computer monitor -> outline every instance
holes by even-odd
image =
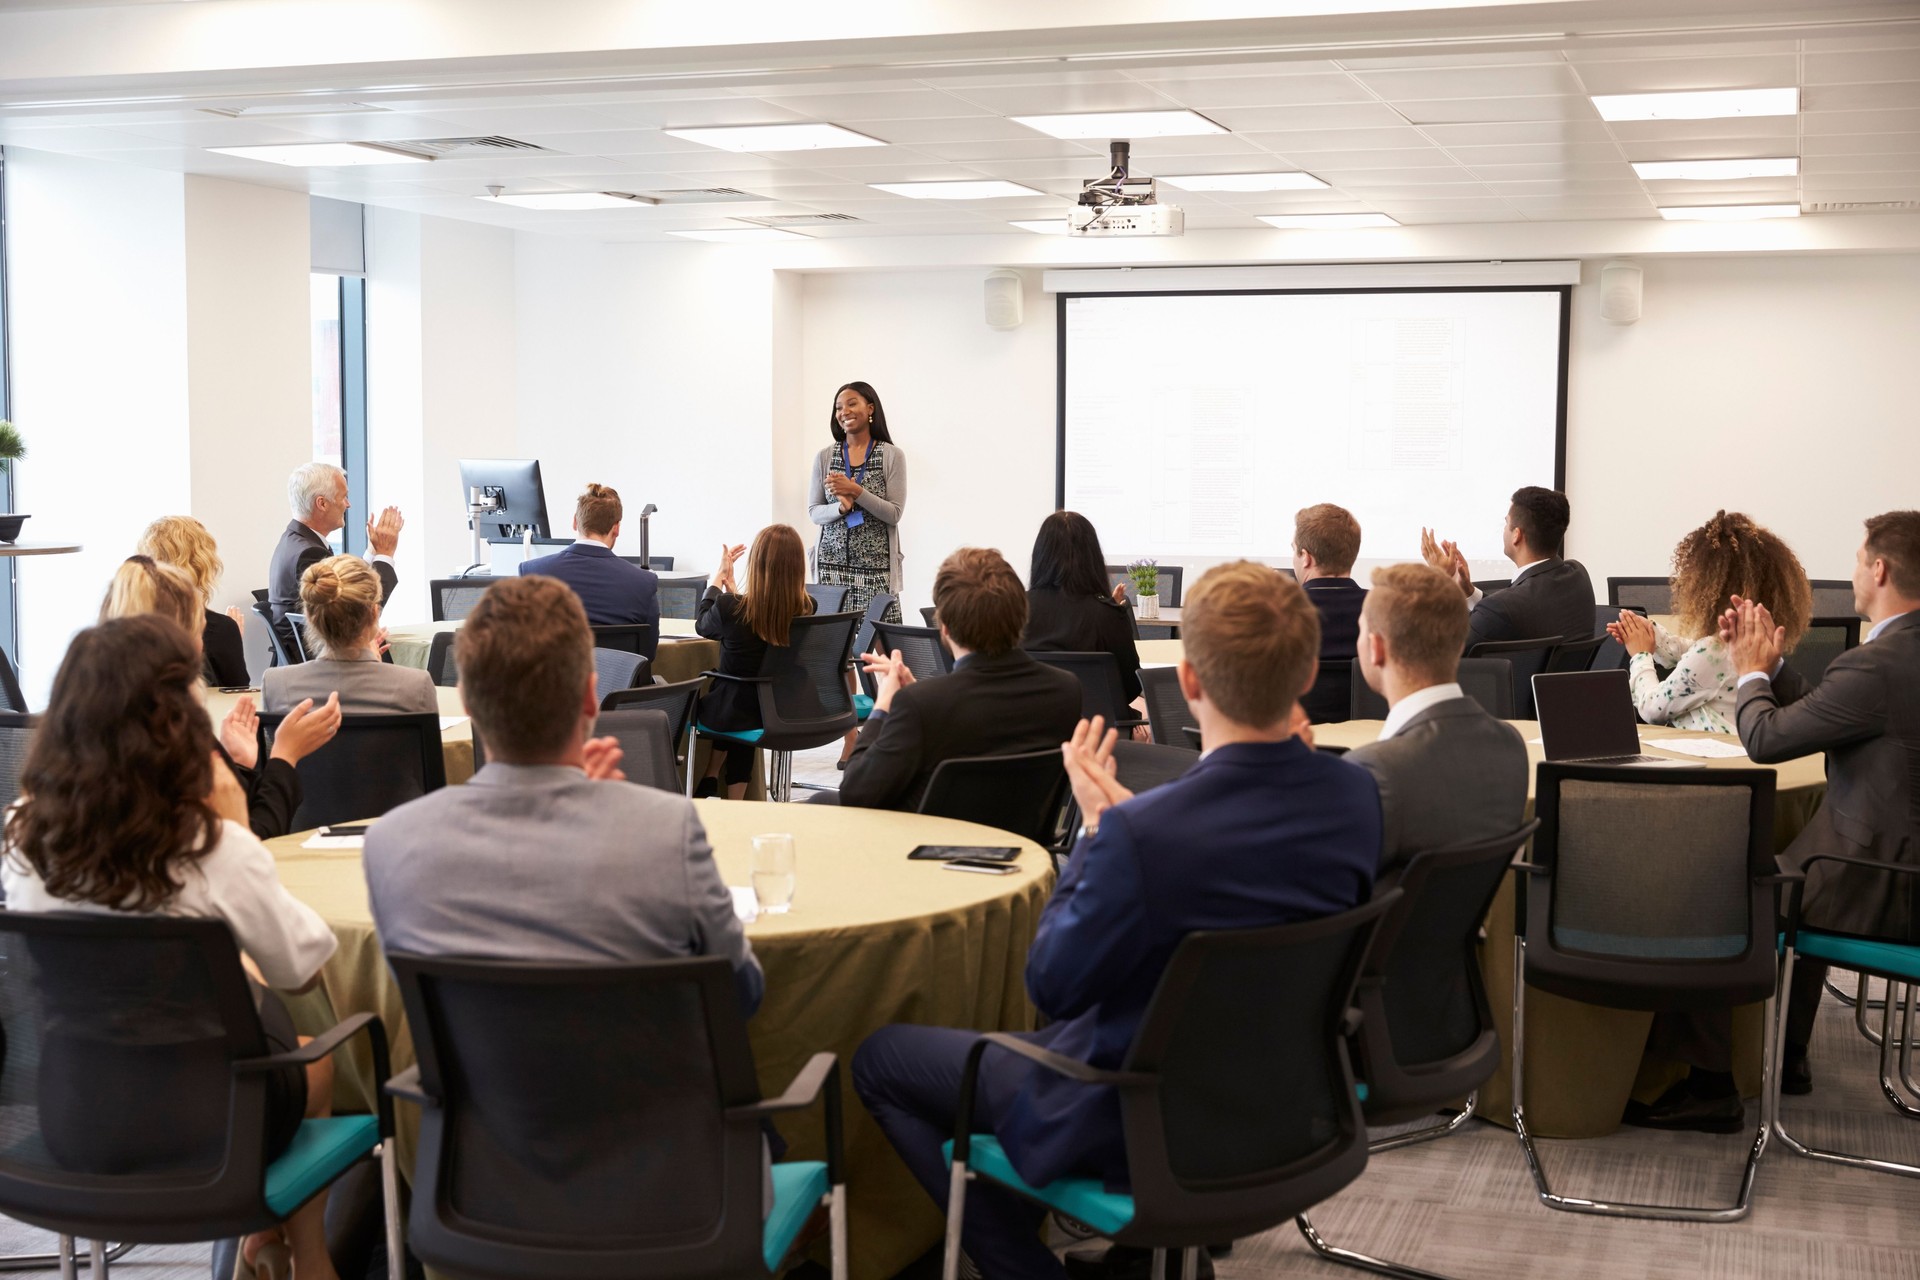
[[[503,506],[479,520],[476,530],[485,540],[492,542],[519,541],[530,526],[537,540],[551,537],[538,460],[463,459],[459,461],[463,505],[467,505],[475,488],[498,498]]]

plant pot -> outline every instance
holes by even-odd
[[[0,543],[10,544],[16,541],[21,533],[24,521],[30,517],[24,514],[0,514]]]
[[[1142,595],[1137,597],[1136,616],[1141,619],[1157,619],[1159,615],[1159,598],[1157,594],[1149,595]]]

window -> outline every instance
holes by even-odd
[[[341,467],[348,475],[350,515],[344,529],[334,536],[344,551],[362,555],[365,550],[365,519],[371,514],[367,506],[365,346],[365,283],[362,277],[315,272],[311,276],[312,406],[312,459]]]
[[[8,346],[6,174],[5,149],[0,146],[0,420],[10,420]],[[4,569],[0,569],[0,643],[9,655],[18,653],[15,568],[18,562],[15,557],[6,557]],[[0,472],[0,512],[14,512],[14,471],[9,467]]]

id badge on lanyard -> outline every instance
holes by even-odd
[[[842,461],[850,478],[864,487],[864,477],[873,459],[875,443],[870,441],[865,457],[857,472],[848,462],[844,443],[842,447]],[[844,518],[845,526],[849,529],[860,527],[865,522],[865,513],[856,507],[848,512]]]

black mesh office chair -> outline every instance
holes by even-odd
[[[663,711],[668,717],[669,736],[676,753],[690,753],[692,749],[692,733],[697,703],[706,683],[698,678],[674,683],[650,682],[631,688],[608,691],[603,695],[600,706],[602,713],[647,708]],[[693,780],[690,776],[686,779],[686,792],[691,796]]]
[[[937,630],[937,612],[935,606],[921,606],[919,611],[922,617],[924,626]]]
[[[0,1096],[6,1100],[0,1149],[0,1213],[60,1235],[60,1254],[45,1261],[71,1277],[73,1239],[161,1244],[239,1237],[277,1225],[363,1159],[378,1161],[382,1169],[389,1280],[404,1276],[391,1105],[381,1099],[375,1114],[306,1119],[283,1154],[268,1162],[269,1073],[322,1060],[364,1030],[377,1073],[386,1075],[387,1046],[381,1023],[373,1014],[355,1014],[296,1050],[271,1055],[233,936],[224,921],[124,914],[21,913],[0,911]],[[94,1245],[94,1277],[107,1276],[106,1249]]]
[[[17,673],[10,658],[4,651],[0,649],[0,711],[24,714],[29,710],[24,694],[19,684]]]
[[[288,625],[292,648],[296,656],[296,660],[303,663],[311,660],[313,650],[308,641],[308,622],[304,612],[289,612],[284,615]]]
[[[1486,594],[1491,594],[1509,588],[1512,584],[1510,579],[1491,579],[1489,580],[1475,580],[1472,584],[1474,588]]]
[[[1810,584],[1812,591],[1812,615],[1818,618],[1833,618],[1858,617],[1858,612],[1855,606],[1853,587],[1851,580],[1831,580],[1811,579]]]
[[[666,619],[694,620],[699,602],[707,589],[709,579],[699,576],[685,576],[673,578],[663,577],[658,579],[657,595],[661,618]]]
[[[1368,1146],[1346,1040],[1359,1021],[1351,1002],[1362,962],[1380,920],[1400,898],[1393,889],[1369,903],[1320,920],[1257,929],[1192,933],[1178,944],[1120,1070],[1101,1070],[1001,1032],[980,1037],[967,1060],[950,1154],[951,1174],[944,1280],[956,1280],[968,1179],[981,1176],[1082,1222],[1116,1243],[1182,1254],[1181,1274],[1192,1280],[1198,1249],[1207,1243],[1255,1235],[1300,1214],[1352,1182],[1365,1167]],[[1040,1068],[1086,1084],[1110,1085],[1118,1095],[1132,1193],[1108,1192],[1099,1178],[1070,1176],[1036,1190],[1020,1179],[995,1135],[971,1132],[978,1062],[989,1045],[1028,1059]],[[1263,993],[1249,1006],[1248,991]]]
[[[304,799],[292,818],[293,830],[374,818],[406,802],[447,785],[439,716],[431,713],[343,715],[335,738],[296,764]],[[261,713],[261,728],[269,745],[283,718],[283,713]]]
[[[998,828],[1045,846],[1052,842],[1067,795],[1067,779],[1059,749],[1000,756],[950,758],[937,764],[917,809],[919,813],[962,820]]]
[[[1116,779],[1128,790],[1137,794],[1174,780],[1183,775],[1199,761],[1198,751],[1188,746],[1137,742],[1123,736],[1114,743],[1113,754]]]
[[[470,614],[493,581],[490,577],[434,579],[429,582],[431,615],[434,622],[461,620]]]
[[[1184,566],[1163,564],[1157,564],[1157,587],[1160,604],[1168,608],[1181,607]],[[1138,595],[1126,565],[1105,565],[1110,588],[1124,582],[1127,588],[1126,597],[1128,604],[1138,606]]]
[[[644,686],[651,683],[651,665],[648,659],[636,653],[596,646],[593,652],[595,670],[598,677],[598,688],[603,697],[611,691]]]
[[[1352,1045],[1357,1074],[1367,1087],[1362,1109],[1370,1126],[1394,1125],[1441,1113],[1439,1122],[1369,1142],[1370,1155],[1442,1137],[1459,1129],[1473,1114],[1478,1089],[1496,1072],[1500,1062],[1500,1040],[1487,995],[1479,957],[1482,924],[1517,852],[1522,851],[1538,824],[1533,822],[1499,838],[1413,855],[1392,882],[1402,897],[1384,919],[1364,966],[1356,997],[1363,1018]],[[1295,1222],[1314,1250],[1329,1261],[1413,1280],[1430,1274],[1328,1245],[1303,1212]]]
[[[612,624],[592,627],[595,648],[623,651],[639,655],[650,659],[656,655],[658,639],[657,629],[650,624]]]
[[[1178,684],[1177,666],[1152,667],[1142,665],[1139,674],[1153,742],[1159,745],[1188,746],[1183,730],[1197,727],[1197,722]]]
[[[1587,671],[1593,669],[1600,650],[1610,637],[1604,634],[1577,641],[1563,641],[1552,648],[1543,671],[1550,674]]]
[[[610,736],[617,740],[622,750],[621,770],[629,782],[671,793],[680,793],[681,786],[669,713],[657,707],[600,712],[593,730],[593,737]]]
[[[805,589],[815,602],[815,612],[822,614],[841,612],[850,588],[842,585],[833,585],[817,583],[806,583]]]
[[[1513,663],[1503,658],[1464,658],[1460,661],[1456,678],[1466,696],[1473,698],[1491,715],[1502,720],[1514,719],[1513,697],[1514,693]],[[1385,720],[1389,710],[1386,699],[1366,685],[1357,659],[1353,663],[1352,684],[1352,720]]]
[[[1122,682],[1117,657],[1108,651],[1073,652],[1028,650],[1029,655],[1037,661],[1068,671],[1080,682],[1082,695],[1082,717],[1101,716],[1108,727],[1119,728],[1124,732],[1145,722],[1134,716]]]
[[[274,665],[292,665],[304,660],[291,646],[282,630],[273,623],[270,604],[265,599],[256,599],[250,607],[265,623]]]
[[[838,1063],[831,1053],[815,1053],[778,1098],[762,1100],[733,972],[721,956],[627,964],[553,964],[428,958],[390,951],[419,1063],[387,1084],[387,1093],[419,1104],[421,1120],[408,1239],[421,1262],[443,1273],[506,1280],[632,1280],[727,1280],[778,1273],[801,1229],[820,1208],[828,1209],[834,1280],[846,1276],[847,1246]],[[825,1101],[827,1160],[764,1163],[763,1122]]]
[[[1314,723],[1340,723],[1350,718],[1353,695],[1351,684],[1355,676],[1357,659],[1349,662],[1324,662],[1319,665],[1307,701],[1319,706],[1319,699],[1327,699],[1326,714],[1315,719]],[[1331,712],[1337,698],[1338,713]]]
[[[889,654],[897,651],[916,680],[935,678],[952,672],[953,657],[941,641],[938,630],[933,628],[913,627],[876,621],[872,625],[872,649]]]
[[[1667,614],[1672,612],[1670,578],[1663,575],[1640,577],[1607,577],[1607,598],[1615,618],[1620,608],[1633,609],[1645,614]]]
[[[792,620],[788,645],[770,646],[757,676],[740,677],[709,670],[704,676],[756,686],[763,728],[757,730],[723,731],[701,726],[697,732],[731,748],[767,749],[773,756],[767,787],[770,800],[790,800],[792,752],[830,744],[855,727],[858,718],[845,673],[854,631],[861,618],[853,613],[802,616]]]
[[[1511,663],[1511,678],[1513,718],[1524,720],[1535,719],[1531,680],[1534,675],[1542,673],[1553,650],[1560,642],[1558,636],[1504,641],[1488,641],[1473,646],[1468,656],[1478,658],[1500,657]]]
[[[854,668],[859,676],[862,688],[869,699],[877,696],[877,684],[873,677],[861,668],[858,660],[860,655],[873,651],[874,626],[883,621],[887,611],[897,603],[897,595],[880,591],[871,598],[855,637],[852,653]]]
[[[1646,616],[1647,610],[1643,608],[1630,608],[1626,606],[1595,606],[1595,636],[1602,638],[1587,669],[1592,670],[1624,669],[1628,665],[1630,657],[1623,646],[1606,632],[1607,625],[1618,621],[1622,607]]]
[[[1807,630],[1785,661],[1810,684],[1819,684],[1830,662],[1844,652],[1857,646],[1860,640],[1862,621],[1857,615],[1816,618],[1811,619]]]
[[[5,811],[20,795],[20,778],[23,772],[33,731],[38,721],[38,716],[9,712],[0,713],[0,811]]]
[[[455,632],[437,632],[430,641],[426,668],[435,685],[443,687],[456,687],[458,683],[458,672],[454,652]]]
[[[1773,853],[1775,772],[1765,769],[1667,771],[1545,763],[1538,766],[1535,804],[1539,825],[1531,858],[1516,881],[1512,1083],[1514,1125],[1541,1202],[1551,1208],[1614,1216],[1721,1222],[1745,1217],[1767,1129],[1764,1113],[1751,1147],[1735,1205],[1709,1207],[1597,1202],[1552,1191],[1526,1121],[1524,1106],[1524,1001],[1528,988],[1603,1007],[1655,1011],[1718,1011],[1775,997],[1775,889],[1786,879],[1775,872]],[[1769,1051],[1762,1078],[1774,1070]]]

